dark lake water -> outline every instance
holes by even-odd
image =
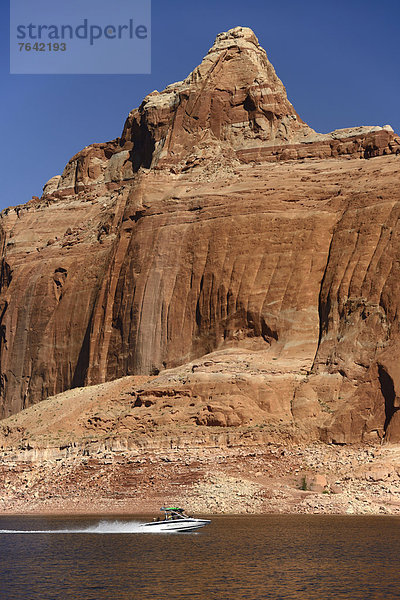
[[[164,600],[173,599],[214,600],[267,600],[379,600],[400,598],[400,518],[383,516],[378,517],[294,516],[280,516],[256,517],[215,517],[206,528],[194,533],[168,534],[136,533],[138,519],[100,520],[92,518],[18,518],[0,517],[0,600]],[[4,530],[26,531],[31,533],[4,533]]]

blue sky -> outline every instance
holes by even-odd
[[[152,75],[9,75],[9,12],[7,0],[1,0],[0,64],[1,208],[27,202],[34,195],[41,195],[43,185],[51,177],[60,173],[71,156],[90,143],[105,141],[120,136],[125,118],[131,109],[139,105],[145,95],[155,89],[161,90],[168,84],[183,78],[202,60],[218,33],[238,25],[252,27],[287,89],[289,98],[302,118],[317,131],[327,132],[337,128],[359,125],[391,125],[400,134],[400,71],[399,0],[286,0],[280,3],[268,0],[239,1],[235,0],[203,0],[199,3],[188,0],[152,0]]]

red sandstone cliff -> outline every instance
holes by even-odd
[[[185,80],[151,94],[128,116],[121,137],[111,142],[89,146],[72,158],[62,174],[47,182],[42,198],[2,212],[0,223],[2,258],[0,285],[0,367],[1,415],[7,416],[64,390],[137,374],[158,375],[139,387],[132,384],[132,432],[139,426],[176,426],[188,420],[197,427],[267,426],[290,434],[342,443],[385,438],[397,441],[400,437],[400,371],[398,365],[399,198],[398,185],[400,138],[387,126],[339,130],[329,134],[317,134],[302,121],[287,98],[285,90],[251,29],[237,28],[220,35],[202,63]]]

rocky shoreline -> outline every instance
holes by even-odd
[[[156,513],[163,503],[183,504],[190,512],[201,514],[263,514],[274,513],[297,514],[400,514],[400,445],[342,447],[317,443],[306,445],[272,444],[247,447],[210,447],[102,452],[88,456],[77,455],[37,461],[24,460],[23,451],[18,455],[0,457],[0,515],[47,514],[85,514],[120,515]]]

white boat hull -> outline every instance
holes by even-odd
[[[203,527],[211,522],[210,520],[190,518],[186,518],[182,519],[161,521],[156,521],[142,524],[141,527],[148,532],[165,532],[192,531]]]

